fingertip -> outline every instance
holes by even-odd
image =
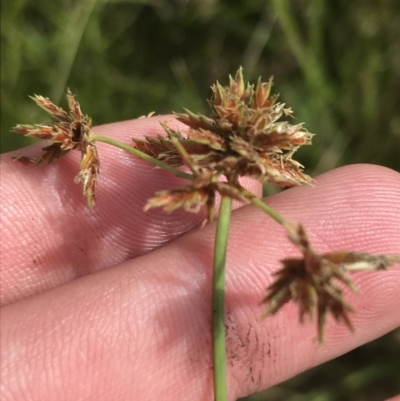
[[[295,187],[266,199],[269,205],[274,207],[292,223],[301,223],[305,225],[312,239],[321,251],[327,251],[332,247],[339,249],[364,249],[377,253],[400,253],[400,174],[393,170],[380,166],[361,164],[339,167],[316,177],[316,184],[312,187]]]

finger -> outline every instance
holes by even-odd
[[[80,156],[78,152],[72,152],[60,160],[48,166],[33,167],[12,161],[11,157],[17,155],[39,156],[42,145],[26,148],[16,153],[3,155],[1,159],[2,176],[0,193],[2,208],[1,228],[2,232],[1,250],[2,258],[2,284],[1,303],[6,304],[49,289],[73,279],[138,256],[166,243],[199,225],[205,218],[205,213],[195,214],[179,210],[169,215],[156,208],[144,214],[143,207],[156,191],[179,186],[188,182],[156,168],[151,164],[108,145],[98,143],[101,167],[97,195],[97,204],[93,210],[87,210],[80,185],[72,183],[78,172]],[[171,127],[182,126],[171,116],[156,117],[100,126],[94,129],[97,134],[110,136],[129,144],[133,136],[154,135],[164,134],[160,124],[160,120],[169,122]],[[243,184],[258,195],[261,190],[261,185],[252,180],[245,180]]]
[[[49,400],[83,399],[100,401],[112,399],[127,400],[133,398],[144,400],[174,400],[189,396],[191,400],[212,400],[211,317],[211,271],[215,226],[210,225],[203,229],[188,234],[160,249],[122,264],[3,308],[1,360],[3,393],[11,400],[26,398]],[[355,335],[328,319],[326,342],[322,349],[317,346],[315,324],[298,325],[297,309],[290,303],[274,317],[261,321],[260,299],[264,296],[264,289],[272,280],[271,273],[279,268],[279,260],[295,253],[279,227],[254,206],[246,206],[233,213],[228,252],[226,303],[227,369],[230,400],[266,388],[382,335],[400,325],[400,265],[387,271],[353,275],[362,295],[345,294],[357,312],[352,317]],[[301,221],[307,228],[315,249],[324,252],[342,248],[379,253],[398,253],[400,241],[400,175],[385,168],[369,166],[353,166],[336,170],[319,177],[314,188],[297,187],[270,198],[268,202],[292,222]]]

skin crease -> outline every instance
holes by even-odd
[[[150,168],[146,164],[99,145],[102,167],[96,208],[91,211],[85,209],[79,186],[71,185],[79,156],[72,154],[52,165],[35,168],[10,162],[10,155],[3,155],[1,161],[2,176],[1,261],[2,300],[1,321],[1,395],[5,401],[27,399],[44,400],[213,400],[210,322],[211,273],[215,223],[191,231],[204,217],[181,212],[167,215],[161,211],[153,211],[145,215],[141,211],[145,200],[157,190],[180,182]],[[346,292],[346,298],[357,312],[351,316],[355,329],[354,335],[328,317],[326,343],[318,349],[315,324],[298,325],[296,305],[288,304],[275,316],[261,321],[262,308],[259,303],[279,266],[279,259],[299,254],[286,239],[281,227],[251,204],[233,211],[229,240],[226,293],[227,354],[228,390],[230,400],[261,390],[370,341],[400,326],[400,265],[385,271],[353,274],[361,295]],[[392,170],[371,165],[355,165],[337,169],[317,177],[315,187],[296,187],[265,200],[292,223],[303,222],[315,249],[322,253],[340,249],[390,254],[400,252],[400,175]],[[98,127],[95,132],[114,136],[127,143],[132,133],[159,132],[156,118]],[[250,182],[248,188],[259,190]],[[37,152],[37,147],[24,153]]]

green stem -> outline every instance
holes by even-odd
[[[225,314],[225,271],[228,235],[231,211],[231,198],[223,196],[221,202],[217,225],[215,241],[213,275],[212,298],[212,322],[213,344],[214,380],[214,401],[227,401],[226,371],[226,355],[225,332],[225,324],[224,320]]]
[[[257,206],[272,218],[278,223],[288,228],[290,227],[294,228],[294,226],[285,219],[278,213],[273,209],[262,201],[263,200],[256,197],[251,198],[251,202]]]
[[[135,155],[173,174],[179,177],[191,180],[193,179],[193,176],[180,170],[166,164],[158,160],[151,156],[146,154],[135,148],[113,139],[104,136],[96,135],[92,133],[89,138],[94,141],[106,143],[126,151],[127,152]]]

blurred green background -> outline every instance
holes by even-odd
[[[301,150],[299,158],[306,166],[306,172],[312,175],[341,165],[358,162],[375,163],[400,170],[400,2],[396,0],[268,0],[264,1],[250,0],[73,0],[1,0],[1,152],[16,149],[28,143],[26,138],[10,134],[9,129],[17,123],[42,123],[47,117],[27,96],[35,93],[50,97],[54,102],[65,106],[65,91],[68,86],[76,94],[84,111],[98,124],[134,118],[155,111],[159,114],[180,111],[184,107],[207,114],[208,109],[205,99],[210,96],[210,85],[217,79],[222,83],[242,65],[247,79],[275,77],[275,88],[281,95],[281,100],[294,109],[298,122],[304,122],[309,131],[318,134],[313,138],[314,145]],[[395,332],[341,358],[310,371],[251,399],[256,400],[380,400],[400,392],[400,347],[399,332]]]

